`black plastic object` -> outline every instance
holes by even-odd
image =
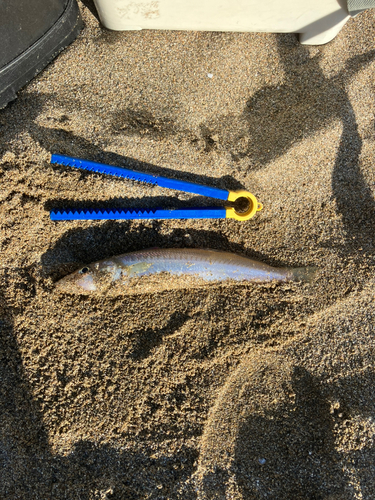
[[[76,38],[82,27],[82,21],[76,0],[0,0],[0,109],[16,98],[16,92],[33,78],[67,46]]]

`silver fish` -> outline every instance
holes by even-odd
[[[315,272],[316,268],[275,268],[260,262],[228,252],[205,249],[161,249],[157,248],[128,253],[99,261],[88,265],[58,281],[55,286],[60,290],[76,293],[99,292],[107,291],[114,286],[123,290],[127,287],[137,286],[142,276],[148,277],[141,282],[146,285],[151,278],[157,278],[164,289],[174,288],[168,284],[168,276],[180,282],[179,287],[188,287],[195,283],[199,284],[229,280],[259,282],[282,281],[311,281]]]

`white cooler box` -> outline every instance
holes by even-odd
[[[133,30],[150,29],[216,31],[258,32],[289,33],[299,33],[300,43],[315,45],[326,43],[333,39],[350,17],[367,8],[375,6],[375,0],[94,0],[102,24],[107,28],[113,30]]]

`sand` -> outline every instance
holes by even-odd
[[[85,25],[80,37],[20,93],[16,101],[0,112],[0,456],[1,468],[0,497],[6,499],[297,499],[375,499],[375,353],[374,272],[375,186],[375,11],[366,12],[349,21],[337,37],[326,46],[302,47],[293,34],[212,33],[147,31],[115,33],[104,30],[90,10],[80,2]],[[55,293],[54,282],[83,265],[119,253],[157,246],[214,248],[242,254],[277,267],[319,266],[313,283],[267,284],[226,284],[177,290],[150,289],[147,293],[107,297]],[[212,200],[50,164],[50,153],[60,153],[230,189],[250,189],[265,206],[252,220],[60,222],[49,221],[51,208],[192,206],[212,204]]]

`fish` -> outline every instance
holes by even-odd
[[[127,253],[102,260],[85,266],[58,281],[55,288],[61,291],[76,293],[108,292],[112,287],[124,292],[141,291],[153,291],[157,289],[185,288],[190,286],[232,280],[239,282],[253,282],[264,283],[274,281],[280,282],[293,281],[302,281],[311,282],[317,269],[313,267],[291,268],[276,268],[255,260],[225,251],[207,249],[153,248]]]

